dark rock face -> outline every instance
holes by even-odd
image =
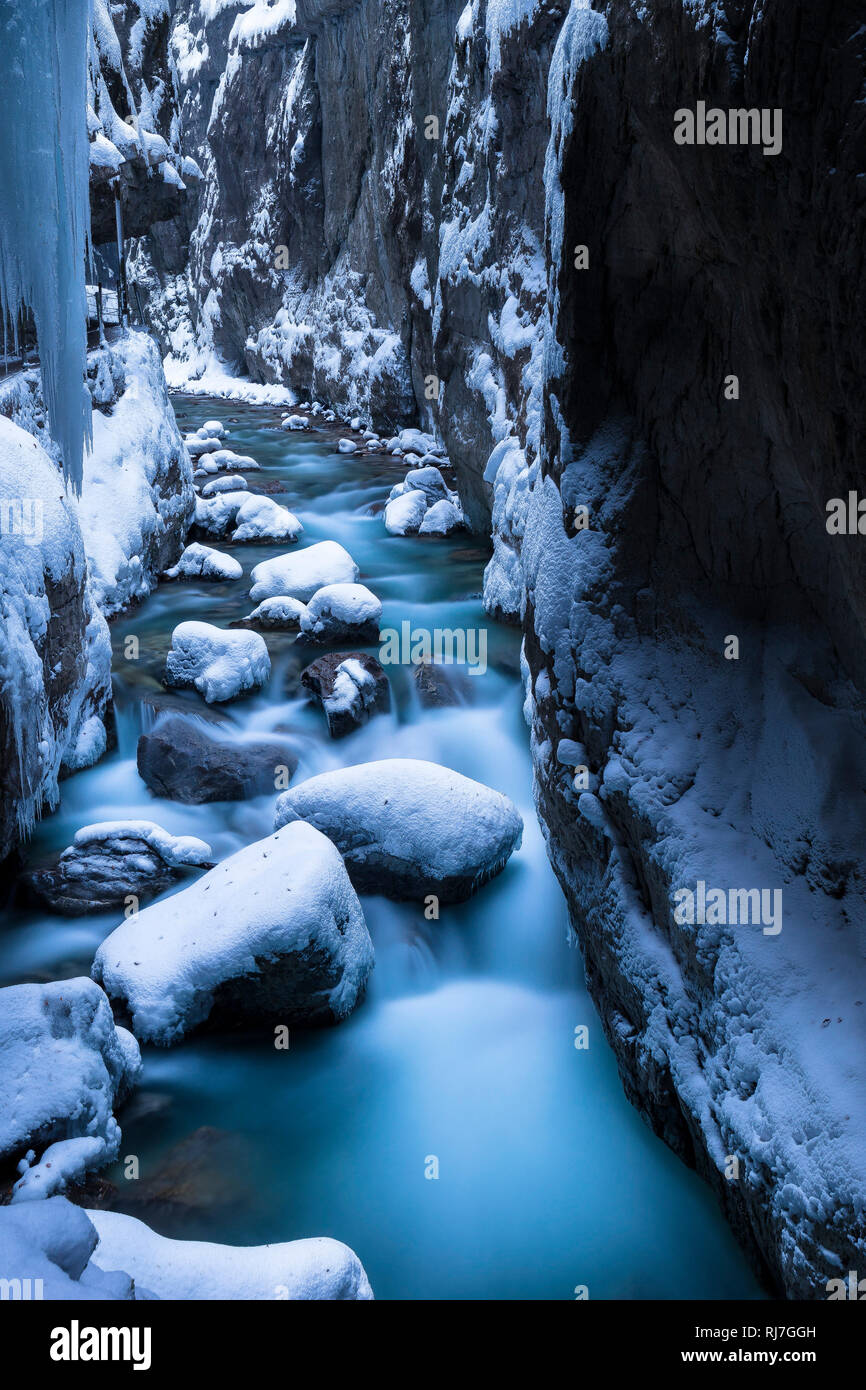
[[[191,716],[171,712],[160,717],[150,732],[142,734],[138,742],[137,761],[139,774],[156,795],[191,804],[242,799],[273,792],[277,785],[278,770],[286,767],[290,775],[297,766],[297,758],[285,743],[263,740],[252,743],[239,743],[210,734],[204,722]]]
[[[565,32],[552,73],[565,92],[553,127],[547,191],[552,325],[541,472],[528,503],[522,565],[538,808],[584,955],[587,977],[628,1093],[666,1142],[711,1182],[738,1234],[774,1287],[797,1297],[823,1298],[836,1268],[858,1268],[866,1253],[860,1205],[866,1177],[855,1141],[851,1091],[836,1103],[824,1083],[825,1072],[862,1048],[863,959],[856,943],[865,915],[855,826],[866,764],[862,717],[864,552],[857,542],[825,532],[825,503],[846,493],[865,434],[862,351],[864,200],[855,176],[866,151],[866,125],[860,104],[866,41],[853,6],[717,7],[709,18],[673,6],[641,11],[617,0],[604,7],[606,33],[586,58]],[[783,151],[676,146],[672,113],[699,98],[721,108],[782,108]],[[721,886],[784,885],[784,929],[773,939],[751,925],[689,925],[674,916],[674,894],[700,880]],[[816,1031],[834,1022],[850,1029],[833,1062]],[[799,1116],[809,1113],[814,1136],[807,1159]],[[574,247],[588,246],[590,270],[574,270]],[[724,398],[727,375],[739,377],[739,399]],[[730,636],[739,637],[739,660],[724,659]],[[850,970],[850,990],[836,991],[838,969]],[[581,506],[589,508],[589,528],[574,525]]]
[[[376,658],[361,652],[328,654],[316,660],[302,672],[301,681],[303,686],[322,707],[327,718],[329,735],[333,738],[340,738],[360,727],[375,713],[386,712],[390,707],[390,686],[384,670]]]

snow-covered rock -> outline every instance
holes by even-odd
[[[452,501],[446,499],[442,499],[431,506],[427,511],[419,527],[419,535],[426,535],[445,536],[460,528],[464,525],[462,514]]]
[[[387,759],[322,773],[283,793],[277,801],[275,825],[279,828],[297,820],[306,821],[328,835],[341,851],[353,881],[359,889],[401,898],[420,899],[433,892],[446,902],[464,899],[501,870],[522,841],[522,819],[508,797],[439,764],[413,759]]]
[[[225,471],[233,469],[239,471],[260,471],[260,466],[256,460],[250,456],[240,454],[230,449],[221,447],[207,453],[207,471]]]
[[[86,1212],[61,1196],[51,1196],[42,1201],[0,1206],[0,1269],[11,1282],[10,1298],[78,1301],[91,1300],[132,1300],[135,1296],[132,1279],[120,1270],[104,1271],[91,1260],[98,1241],[98,1235]]]
[[[171,580],[183,578],[199,578],[217,581],[238,579],[242,577],[243,570],[239,561],[210,547],[197,543],[191,543],[184,551],[177,563],[165,572],[164,578]]]
[[[293,431],[306,430],[310,428],[309,420],[303,416],[296,414],[285,417],[281,422],[281,428]]]
[[[138,773],[154,795],[192,804],[220,801],[234,801],[274,792],[279,785],[284,786],[298,762],[288,742],[276,736],[264,737],[244,736],[223,732],[208,721],[177,711],[161,714],[152,728],[140,736],[137,748]]]
[[[339,453],[344,454],[351,454],[356,452],[358,447],[356,442],[347,438],[341,438],[338,442],[337,448]]]
[[[295,541],[303,528],[297,517],[288,509],[274,502],[271,498],[264,496],[250,496],[247,501],[241,504],[235,517],[235,528],[231,538],[233,542],[256,541]]]
[[[306,605],[297,599],[282,595],[261,601],[250,614],[231,625],[249,627],[265,631],[299,631],[303,617],[306,612]]]
[[[210,867],[213,857],[210,845],[194,837],[176,837],[152,821],[115,821],[84,826],[76,832],[72,845],[63,851],[55,866],[30,873],[25,878],[30,891],[54,910],[72,916],[123,907],[131,894],[136,900],[155,896],[173,884],[186,869]]]
[[[100,1239],[92,1258],[94,1264],[106,1271],[120,1269],[132,1276],[136,1284],[161,1300],[250,1300],[371,1300],[374,1294],[358,1257],[346,1246],[331,1238],[312,1238],[250,1247],[171,1239],[158,1234],[136,1218],[111,1211],[87,1211]]]
[[[172,633],[172,647],[166,659],[165,684],[176,688],[195,688],[208,703],[230,701],[261,688],[270,677],[270,660],[265,642],[258,633],[241,630],[224,630],[204,622],[188,621],[178,625]]]
[[[201,497],[208,498],[224,493],[236,491],[249,491],[248,481],[239,474],[228,474],[210,480],[201,488]]]
[[[385,529],[392,535],[403,536],[417,533],[426,514],[428,505],[426,494],[420,490],[409,490],[391,498],[386,504],[384,512]]]
[[[269,497],[242,491],[225,491],[214,495],[198,497],[195,506],[195,526],[208,535],[223,538],[229,535],[233,542],[274,540],[279,541],[295,541],[303,529],[297,517],[286,508],[276,503]]]
[[[254,602],[277,596],[289,596],[306,602],[319,590],[325,586],[337,583],[354,583],[359,577],[359,568],[344,547],[333,541],[322,541],[293,554],[285,554],[262,562],[253,569],[251,577],[254,583],[249,595]]]
[[[197,432],[200,436],[207,437],[215,437],[222,440],[228,433],[227,427],[217,420],[209,420],[199,427]]]
[[[450,491],[440,470],[437,466],[431,464],[410,469],[405,476],[403,485],[408,491],[419,489],[424,492],[429,507],[442,499],[452,499],[453,495]]]
[[[299,641],[303,643],[330,643],[348,640],[362,643],[378,641],[382,607],[381,601],[366,586],[355,583],[337,583],[325,586],[314,593],[301,617]]]
[[[121,1132],[112,1112],[133,1086],[141,1066],[138,1045],[126,1030],[116,1027],[106,994],[91,980],[84,977],[44,984],[24,984],[0,989],[0,1158],[11,1158],[29,1153],[31,1163],[45,1147],[80,1139],[87,1141],[75,1164],[76,1174],[112,1161],[117,1155]],[[22,1161],[22,1187],[31,1196],[45,1195],[52,1182],[50,1171]]]
[[[384,670],[377,659],[365,653],[329,653],[319,658],[302,672],[301,683],[322,706],[327,719],[329,735],[333,738],[343,737],[366,722],[372,714],[390,709],[390,686]]]
[[[373,950],[360,906],[336,847],[311,825],[293,824],[237,852],[189,888],[147,908],[118,927],[97,950],[92,973],[113,999],[122,1001],[131,1016],[133,1030],[140,1039],[168,1045],[208,1020],[234,1025],[242,1021],[261,1024],[264,1020],[306,1026],[338,1021],[350,1013],[361,996],[373,961]]]

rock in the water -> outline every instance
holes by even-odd
[[[213,478],[202,487],[200,495],[204,498],[209,498],[223,493],[235,491],[249,491],[249,486],[246,480],[240,474],[229,474]]]
[[[412,665],[412,675],[420,704],[424,708],[439,708],[447,706],[458,706],[468,703],[468,692],[472,682],[464,674],[453,667],[428,661]]]
[[[166,659],[165,685],[176,688],[194,688],[209,703],[230,701],[262,687],[270,676],[270,660],[264,640],[259,634],[251,631],[223,630],[205,622],[188,621],[177,625],[172,635],[172,647]]]
[[[331,1238],[313,1238],[250,1247],[171,1239],[158,1234],[136,1218],[115,1212],[92,1210],[86,1213],[98,1233],[99,1242],[91,1260],[105,1271],[122,1269],[138,1286],[161,1300],[275,1300],[370,1301],[374,1295],[358,1257],[346,1246]]]
[[[358,447],[356,443],[350,439],[346,438],[341,438],[338,442],[338,452],[342,454],[350,454],[356,452]]]
[[[319,829],[339,847],[354,884],[362,891],[382,893],[397,898],[420,899],[433,892],[443,901],[461,901],[501,870],[522,839],[522,818],[509,798],[448,768],[426,761],[399,758],[377,761],[319,774],[280,795],[274,821],[278,828],[300,819]]]
[[[142,899],[156,896],[174,883],[187,869],[212,867],[213,855],[209,844],[193,837],[176,837],[152,821],[116,821],[89,825],[76,832],[73,844],[62,853],[56,865],[26,875],[24,880],[31,892],[57,912],[72,916],[123,907],[129,895]]]
[[[419,529],[419,535],[429,535],[444,536],[464,526],[463,518],[458,508],[449,499],[443,499],[431,506],[424,517]]]
[[[209,437],[198,435],[188,435],[184,441],[191,458],[197,459],[203,455],[219,449],[221,445],[220,440],[216,436]]]
[[[121,1001],[131,1016],[133,1031],[142,1039],[167,1046],[207,1021],[218,1027],[271,1022],[305,1027],[336,1022],[347,1016],[358,1002],[373,964],[373,949],[361,909],[337,848],[313,827],[299,822],[237,852],[189,888],[147,908],[118,927],[98,948],[92,973],[112,998]]]
[[[264,738],[241,742],[209,733],[207,725],[201,720],[183,713],[166,713],[159,718],[151,730],[139,738],[137,753],[138,772],[149,788],[158,796],[191,804],[238,800],[273,792],[278,784],[278,776],[292,775],[298,761],[285,744]]]
[[[259,629],[265,631],[299,631],[302,619],[306,611],[306,605],[300,600],[285,596],[278,596],[263,601],[248,615],[242,619],[234,621],[230,626]]]
[[[384,512],[385,527],[390,535],[407,535],[417,533],[426,514],[428,505],[426,494],[420,488],[401,493],[387,502]]]
[[[281,421],[281,427],[291,431],[306,430],[311,427],[307,418],[301,415],[294,414],[286,417]]]
[[[378,641],[382,607],[381,601],[364,585],[353,583],[337,583],[322,587],[312,596],[301,619],[299,642],[303,644],[322,644],[349,640],[361,643]]]
[[[224,537],[230,533],[233,542],[272,540],[295,541],[304,527],[293,513],[266,496],[242,491],[229,491],[206,497],[203,495],[195,500],[195,526],[210,536]]]
[[[208,437],[224,438],[228,432],[226,428],[220,421],[214,420],[204,422],[199,428],[196,433],[201,436]]]
[[[374,713],[387,711],[390,706],[390,688],[386,674],[377,659],[367,654],[354,652],[349,654],[335,653],[322,656],[305,669],[301,677],[302,684],[322,706],[326,716],[330,736],[334,738],[342,737],[359,727]]]
[[[353,583],[358,579],[360,571],[349,553],[337,542],[324,540],[295,553],[284,554],[265,561],[255,567],[252,572],[253,586],[249,595],[254,602],[277,596],[290,596],[306,602],[323,586],[338,583]]]
[[[165,573],[163,577],[170,580],[195,577],[215,581],[239,579],[243,572],[241,564],[233,557],[222,553],[210,547],[192,542],[183,552],[176,564]]]
[[[0,1159],[27,1155],[30,1164],[47,1145],[42,1163],[32,1167],[23,1161],[16,1195],[45,1196],[64,1179],[115,1159],[121,1134],[112,1112],[133,1086],[140,1069],[139,1045],[125,1029],[116,1027],[107,997],[94,981],[81,977],[43,985],[25,984],[0,989]],[[58,1157],[56,1168],[51,1163],[52,1152]],[[71,1169],[63,1159],[75,1158]],[[72,1154],[63,1146],[74,1146]]]

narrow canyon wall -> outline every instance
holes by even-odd
[[[241,371],[388,427],[420,421],[446,442],[471,524],[494,541],[484,597],[490,614],[521,623],[538,808],[603,1024],[629,1094],[658,1133],[714,1186],[735,1228],[773,1288],[823,1298],[827,1279],[863,1266],[866,1159],[859,1126],[866,986],[861,818],[865,785],[862,537],[827,534],[825,503],[855,487],[863,438],[865,36],[857,3],[813,6],[799,0],[712,0],[432,3],[408,0],[305,0],[268,6],[231,0],[177,0],[171,36],[184,138],[205,175],[194,206],[141,241],[133,260],[175,382]],[[782,111],[782,150],[676,144],[673,113],[697,105]],[[759,921],[677,921],[674,909],[699,882],[727,897],[758,889]]]

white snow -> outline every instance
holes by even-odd
[[[402,536],[417,533],[427,511],[427,496],[422,490],[409,490],[387,501],[384,512],[384,522],[388,534]]]
[[[342,454],[350,454],[356,452],[358,446],[356,442],[347,438],[341,438],[338,442],[338,452]]]
[[[121,846],[129,839],[143,841],[167,864],[174,867],[185,866],[200,867],[213,861],[213,853],[209,844],[196,837],[173,835],[155,822],[144,820],[117,820],[94,823],[80,828],[74,835],[73,846],[77,849],[98,843],[111,845],[115,841]]]
[[[260,602],[247,617],[247,621],[258,621],[265,627],[289,630],[299,630],[302,619],[306,611],[306,605],[299,600],[286,596],[277,596]]]
[[[428,509],[419,527],[419,535],[448,535],[452,531],[459,528],[463,525],[463,518],[459,509],[448,499],[441,499]]]
[[[208,498],[225,492],[240,491],[249,491],[248,481],[240,475],[229,474],[224,476],[211,479],[201,488],[201,497]]]
[[[265,642],[259,633],[243,629],[225,630],[204,622],[187,620],[173,630],[171,649],[167,657],[165,678],[168,685],[181,688],[194,687],[208,703],[229,701],[261,688],[270,677],[270,660]]]
[[[234,526],[230,539],[234,542],[273,540],[278,541],[292,541],[304,530],[297,517],[286,508],[276,503],[269,497],[239,490],[221,492],[211,496],[197,498],[195,506],[195,525],[209,534],[222,537]]]
[[[253,586],[249,595],[254,602],[277,596],[288,596],[307,601],[322,587],[335,583],[354,583],[358,578],[360,571],[350,554],[336,541],[323,541],[296,552],[278,556],[257,565],[252,572]]]
[[[121,1134],[113,1115],[114,1102],[131,1088],[141,1067],[138,1046],[126,1031],[116,1027],[106,995],[92,980],[81,977],[44,985],[26,984],[0,989],[0,1156],[13,1156],[36,1146],[70,1140],[89,1141],[57,1153],[58,1159],[76,1163],[83,1158],[87,1167],[96,1167],[115,1158]],[[38,1166],[23,1173],[28,1197],[47,1194],[52,1187],[50,1171]]]
[[[118,927],[98,949],[92,972],[112,997],[126,1001],[137,1037],[168,1045],[209,1017],[217,988],[233,980],[235,1007],[239,1012],[241,991],[247,991],[244,1013],[253,1016],[263,1006],[289,1023],[295,1018],[303,1021],[311,1008],[340,1020],[353,1010],[373,963],[373,950],[359,903],[335,846],[310,825],[295,824],[240,850],[189,887],[141,912]],[[288,985],[268,977],[286,955],[292,957],[293,970]]]
[[[0,90],[3,94],[4,119],[0,155],[0,310],[14,323],[26,305],[32,309],[37,332],[45,398],[52,437],[58,445],[67,477],[79,488],[84,448],[90,437],[90,401],[84,386],[86,343],[85,242],[89,227],[89,151],[86,115],[90,6],[82,1],[58,5],[52,0],[30,0],[24,5],[4,5],[0,57]]]
[[[387,892],[396,886],[399,896],[423,897],[425,892],[454,891],[463,897],[500,869],[522,840],[522,819],[508,797],[445,767],[426,761],[399,758],[372,762],[322,773],[287,790],[278,799],[275,824],[279,828],[297,820],[306,821],[328,835],[343,853],[351,873],[369,890]]]
[[[210,547],[193,542],[185,549],[177,563],[164,573],[167,579],[190,578],[195,577],[217,580],[232,580],[241,578],[243,571],[241,564],[233,557],[222,553]]]
[[[112,1211],[87,1212],[100,1238],[92,1261],[105,1271],[119,1269],[129,1273],[137,1285],[162,1300],[371,1300],[373,1296],[366,1274],[357,1256],[346,1246],[331,1238],[312,1238],[255,1247],[233,1246],[165,1238],[135,1218]]]
[[[41,1201],[0,1207],[0,1268],[3,1277],[22,1282],[21,1298],[52,1300],[131,1300],[134,1296],[131,1279],[121,1272],[104,1272],[90,1260],[98,1240],[97,1232],[84,1211],[60,1195]]]
[[[301,632],[314,636],[326,636],[331,629],[343,630],[379,623],[382,613],[382,603],[366,586],[355,583],[337,583],[324,586],[313,594],[301,619]]]

